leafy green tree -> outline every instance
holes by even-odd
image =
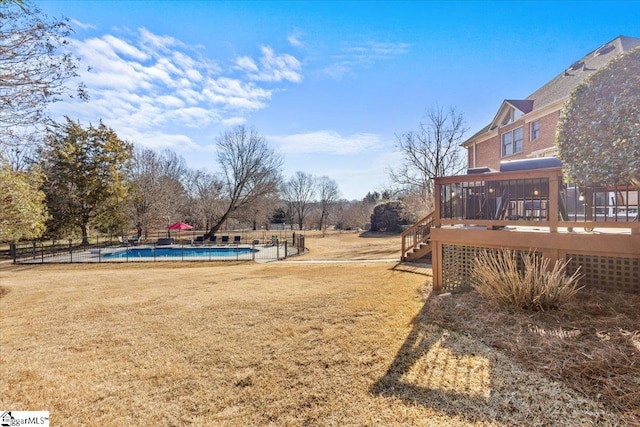
[[[637,48],[613,60],[590,76],[572,92],[559,121],[556,139],[560,157],[563,161],[567,177],[578,183],[600,182],[606,184],[613,184],[617,182],[633,182],[640,185],[640,48]]]
[[[37,171],[25,172],[12,170],[6,162],[0,162],[0,200],[0,241],[15,241],[40,237],[45,229],[45,222],[48,217],[45,201],[45,195],[39,188],[42,181],[41,176]]]
[[[66,122],[51,129],[46,141],[42,156],[42,168],[47,178],[44,187],[47,202],[52,218],[47,227],[55,234],[72,229],[80,230],[84,245],[88,243],[88,230],[90,226],[95,226],[105,231],[117,232],[124,226],[123,208],[128,189],[126,180],[127,172],[133,153],[132,144],[121,140],[114,131],[101,122],[96,128],[92,124],[86,129],[67,117]]]
[[[281,224],[286,223],[287,219],[287,214],[286,210],[282,207],[277,207],[273,212],[271,222],[275,224]]]
[[[407,225],[411,223],[412,219],[406,209],[405,205],[401,202],[397,201],[388,202],[378,205],[375,207],[371,216],[371,231],[402,232],[402,225]],[[408,216],[411,219],[407,219]]]

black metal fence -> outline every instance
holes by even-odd
[[[141,241],[137,238],[125,237],[116,238],[94,237],[85,245],[71,239],[63,241],[46,240],[34,241],[25,241],[11,244],[11,255],[15,264],[74,263],[107,263],[193,261],[246,261],[267,262],[280,260],[304,253],[305,235],[294,234],[283,239],[275,234],[265,238],[251,238],[240,234],[236,236],[230,235],[221,235],[210,239],[158,237],[152,241]]]

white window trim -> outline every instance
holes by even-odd
[[[529,123],[529,129],[530,141],[534,141],[540,139],[540,124],[539,120],[535,120]],[[537,128],[538,134],[534,139],[534,128],[533,130],[534,124],[537,124],[538,130]]]
[[[520,126],[509,131],[502,133],[500,137],[500,144],[501,158],[503,158],[518,154],[524,152],[524,130],[522,126]],[[504,153],[504,141],[503,139],[505,134],[511,134],[511,153]],[[522,130],[521,149],[520,151],[515,151],[516,145],[516,140],[514,137],[516,130]]]

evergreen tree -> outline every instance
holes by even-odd
[[[48,225],[51,232],[56,234],[73,229],[80,230],[84,245],[88,243],[88,231],[90,226],[99,227],[102,231],[117,232],[125,225],[125,219],[122,211],[128,188],[126,180],[127,170],[132,157],[132,144],[121,140],[114,131],[101,122],[96,128],[92,124],[86,129],[67,117],[66,123],[53,128],[48,135],[42,155],[42,168],[47,178],[44,187],[47,203],[52,217]]]

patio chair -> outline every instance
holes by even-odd
[[[204,243],[204,236],[196,236],[193,243],[197,245],[205,244]]]
[[[234,244],[240,244],[241,242],[241,236],[234,236],[234,241],[233,239]]]
[[[228,244],[229,242],[229,236],[227,235],[223,235],[222,238],[222,244]]]
[[[209,241],[210,243],[215,244],[216,244],[217,240],[217,236],[216,235],[212,235],[211,237],[210,235]]]

